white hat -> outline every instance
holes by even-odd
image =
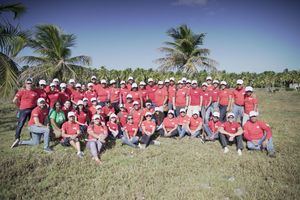
[[[65,88],[66,87],[66,83],[61,83],[60,86],[60,88]]]
[[[171,76],[170,81],[175,81],[175,79],[176,78],[172,77]]]
[[[219,81],[217,80],[213,80],[213,83],[215,83],[219,84]]]
[[[75,83],[75,80],[74,79],[70,79],[69,82],[70,83]]]
[[[112,118],[117,118],[117,115],[114,113],[112,113],[109,118],[111,119]]]
[[[147,112],[146,111],[145,116],[150,115],[152,116],[152,113],[151,112]]]
[[[132,88],[137,88],[138,87],[137,83],[132,83]]]
[[[92,83],[88,83],[87,86],[90,87],[92,86],[93,88],[94,84]]]
[[[246,92],[249,91],[253,92],[253,88],[251,86],[247,86],[245,89]]]
[[[44,80],[39,80],[39,85],[46,85],[46,81]]]
[[[83,101],[82,100],[78,100],[77,105],[83,105]]]
[[[32,83],[33,81],[33,79],[31,78],[27,78],[26,81],[26,83]]]
[[[187,80],[184,76],[181,80],[184,82],[188,81]]]
[[[45,102],[45,99],[43,98],[38,98],[37,103],[38,104],[42,103],[40,102]]]
[[[101,119],[101,116],[98,114],[94,114],[93,116],[93,120],[97,119]]]
[[[212,77],[211,76],[207,76],[206,79],[207,80],[212,80]]]
[[[125,84],[127,83],[123,80],[119,83],[121,84]]]
[[[59,82],[59,79],[58,78],[54,78],[52,82]]]
[[[149,102],[146,102],[145,105],[148,106],[149,105],[153,105]]]
[[[213,112],[213,114],[211,114],[215,117],[216,117],[220,118],[220,113],[218,112]]]
[[[190,83],[191,83],[191,80],[189,79],[185,82]]]
[[[68,112],[68,117],[74,116],[75,118],[75,113],[71,111],[72,112]]]
[[[141,85],[144,86],[147,84],[143,81],[142,80],[139,84],[141,87]]]
[[[192,80],[191,84],[198,84],[197,81],[198,80]]]
[[[154,81],[153,78],[149,78],[148,81],[149,82],[153,82]]]
[[[174,110],[170,110],[169,109],[168,114],[173,114],[174,116]]]
[[[100,105],[98,105],[94,108],[96,108],[96,110],[101,109],[103,107]]]
[[[180,80],[179,79],[178,84],[183,84],[183,82],[184,81]]]
[[[202,85],[203,86],[208,86],[207,82],[203,82]]]
[[[98,78],[96,76],[92,76],[91,79],[91,80],[96,79]]]
[[[236,84],[241,84],[242,85],[243,84],[243,80],[239,79],[236,81]]]
[[[56,86],[56,84],[52,82],[51,84],[50,82],[50,87],[55,86]]]
[[[134,105],[139,105],[139,102],[138,101],[134,101],[133,104]]]
[[[163,81],[158,81],[158,85],[163,85],[164,84]]]
[[[193,110],[192,115],[196,115],[195,114],[199,115],[199,111],[197,110]]]
[[[110,79],[110,84],[112,84],[116,83],[116,82],[113,78],[111,81]]]
[[[165,83],[169,83],[170,81],[171,80],[167,79],[166,78]]]
[[[156,111],[160,111],[160,108],[159,107],[155,107],[154,111],[155,110]]]
[[[127,80],[134,80],[132,76],[131,76],[127,78],[129,79]]]
[[[99,82],[102,84],[106,84],[107,83],[105,79],[103,79]]]
[[[132,95],[131,94],[127,94],[126,98],[132,98]]]
[[[221,80],[220,85],[227,85],[227,82],[226,81],[222,81]]]
[[[97,101],[97,98],[96,97],[92,97],[90,100],[91,102],[96,101]]]
[[[250,111],[249,116],[250,117],[258,116],[258,112],[254,111]]]
[[[88,101],[88,97],[87,99],[86,97],[81,100],[83,101]]]
[[[180,109],[180,114],[182,112],[186,113],[186,110],[183,108]]]
[[[124,104],[120,104],[119,106],[120,108],[124,108]]]
[[[74,86],[77,88],[80,87],[81,89],[81,85],[82,84],[78,83]]]
[[[227,118],[231,116],[235,117],[234,113],[233,112],[229,112],[228,114],[227,112]]]

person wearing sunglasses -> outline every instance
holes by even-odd
[[[123,128],[123,137],[121,138],[122,142],[122,144],[125,144],[132,147],[136,148],[138,147],[137,144],[139,140],[139,137],[137,136],[138,130],[138,128],[136,124],[135,125],[133,121],[133,117],[132,115],[128,115],[127,120],[127,122]]]
[[[145,115],[145,117],[146,119],[142,122],[141,127],[142,131],[142,135],[140,143],[140,148],[143,149],[147,147],[153,140],[154,133],[156,128],[156,124],[155,123],[152,119],[152,114],[151,112],[147,112]]]
[[[186,111],[183,107],[181,110],[180,108],[180,113],[178,117],[177,116],[178,124],[178,128],[179,138],[183,138],[186,135],[187,131],[187,127],[190,122],[190,118],[186,113]]]

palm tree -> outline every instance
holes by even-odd
[[[76,37],[72,34],[65,34],[61,29],[54,25],[38,25],[35,32],[34,37],[29,43],[29,45],[34,51],[39,56],[24,56],[22,60],[28,63],[31,67],[26,70],[22,73],[21,79],[25,79],[27,77],[38,78],[51,78],[56,77],[60,79],[65,81],[69,78],[76,78],[77,75],[76,70],[84,67],[81,65],[90,65],[91,61],[90,57],[83,55],[71,57],[71,47],[75,46]]]
[[[207,70],[215,70],[216,68],[217,62],[207,57],[210,53],[210,50],[205,48],[199,48],[200,45],[203,45],[203,42],[205,35],[204,33],[194,34],[190,28],[186,25],[182,25],[176,28],[172,28],[167,31],[167,35],[171,37],[174,40],[171,42],[164,42],[168,46],[160,48],[160,52],[166,53],[165,57],[157,59],[157,62],[160,64],[159,69],[164,71],[173,70],[179,70],[190,74],[197,72],[199,68],[203,68]]]

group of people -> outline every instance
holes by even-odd
[[[90,81],[86,86],[76,82],[71,78],[68,83],[61,83],[56,77],[48,86],[45,80],[39,80],[37,87],[33,87],[33,80],[28,78],[23,87],[16,94],[13,101],[18,107],[18,122],[14,141],[11,147],[13,148],[19,145],[38,145],[43,137],[44,151],[49,152],[53,151],[49,146],[50,141],[59,140],[63,146],[73,146],[76,150],[79,157],[83,157],[82,145],[86,144],[91,153],[92,157],[96,162],[100,163],[100,153],[107,141],[120,139],[122,143],[132,147],[144,149],[151,144],[159,145],[158,137],[176,137],[180,139],[186,136],[197,138],[202,142],[219,140],[226,154],[229,150],[227,145],[235,142],[238,155],[242,155],[244,139],[249,150],[261,150],[266,149],[270,157],[275,157],[275,152],[272,139],[272,133],[269,125],[258,119],[258,100],[251,86],[244,87],[242,79],[237,80],[235,88],[229,90],[226,81],[213,80],[209,75],[200,86],[197,81],[184,78],[176,82],[173,77],[164,81],[160,80],[156,82],[150,77],[146,82],[142,81],[138,83],[130,76],[127,81],[102,80],[98,81],[96,76],[92,76]],[[31,136],[31,140],[20,140],[21,131],[28,118],[28,127]]]

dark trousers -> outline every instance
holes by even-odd
[[[146,147],[150,144],[153,139],[153,137],[154,135],[149,136],[149,135],[144,134],[141,138],[140,143],[141,141],[141,143],[146,145]]]
[[[233,143],[235,143],[237,147],[237,149],[241,149],[242,151],[243,147],[243,139],[242,135],[238,135],[240,136],[236,136],[232,142]],[[227,146],[229,142],[229,141],[226,135],[222,134],[219,134],[221,144],[223,148]]]
[[[24,125],[28,117],[29,120],[31,115],[32,109],[30,109],[32,108],[28,109],[19,110],[19,114],[18,123],[16,128],[15,139],[20,139],[21,132]]]
[[[226,105],[219,105],[220,115],[220,121],[222,122],[226,122],[226,114],[227,110],[226,112],[228,106]]]
[[[178,135],[178,131],[176,128],[175,130],[171,132],[170,136],[167,137],[173,137]],[[159,133],[162,137],[166,137],[165,133],[163,129],[161,129],[160,128]]]
[[[116,115],[118,112],[119,114],[120,109],[119,108],[119,102],[116,102],[112,103],[112,106],[115,110]]]

